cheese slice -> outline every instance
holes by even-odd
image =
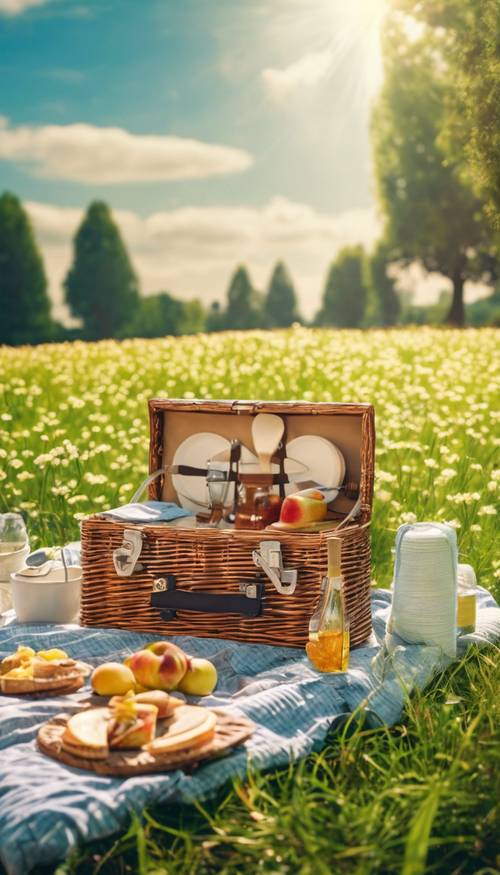
[[[217,719],[215,713],[205,708],[187,705],[177,708],[172,717],[168,720],[166,732],[149,743],[144,747],[152,754],[162,754],[182,750],[187,750],[199,746],[212,738],[215,733]]]

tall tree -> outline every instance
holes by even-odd
[[[389,17],[385,37],[385,81],[373,119],[373,137],[375,149],[375,169],[379,194],[386,221],[385,236],[392,260],[405,265],[417,260],[429,271],[439,272],[451,280],[453,287],[452,303],[446,321],[451,324],[464,325],[463,289],[466,279],[487,280],[491,278],[482,255],[491,243],[482,211],[482,204],[463,180],[460,167],[450,161],[439,144],[439,136],[442,129],[446,83],[445,74],[433,41],[428,34],[416,39],[410,36],[402,18],[396,14]]]
[[[227,295],[227,306],[224,319],[225,327],[232,330],[245,330],[260,327],[262,323],[262,305],[257,292],[253,287],[247,269],[241,264],[236,270],[231,279]]]
[[[219,332],[224,330],[225,324],[225,315],[220,305],[219,301],[213,301],[210,305],[207,315],[206,322],[206,328],[207,332]]]
[[[440,144],[454,161],[465,162],[465,169],[477,192],[486,202],[487,214],[492,225],[500,232],[500,3],[495,0],[422,0],[397,0],[396,6],[417,19],[431,29],[442,60],[442,67],[447,79],[444,110],[445,118]]]
[[[330,266],[324,289],[321,309],[316,319],[317,324],[324,325],[332,325],[338,327],[356,327],[361,325],[365,312],[368,294],[364,266],[365,256],[362,246],[353,246],[342,249]]]
[[[89,339],[113,338],[130,320],[139,303],[138,281],[131,265],[127,251],[107,204],[100,202],[92,202],[75,236],[73,264],[65,280],[66,299],[74,316],[82,319],[85,336]]]
[[[283,262],[279,261],[274,268],[264,302],[264,311],[267,323],[271,327],[287,327],[299,320],[297,300],[293,282],[287,268]]]
[[[51,327],[49,299],[47,293],[47,283],[42,259],[37,247],[29,219],[18,198],[9,192],[4,192],[0,199],[0,343],[16,345],[41,342],[48,339]]]
[[[371,294],[374,299],[377,311],[377,320],[381,325],[390,326],[397,323],[401,308],[400,298],[395,289],[395,280],[387,273],[390,265],[389,255],[384,244],[380,241],[367,263],[368,281]]]

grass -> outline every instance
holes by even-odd
[[[498,696],[500,669],[494,651],[471,652],[460,662],[435,679],[429,688],[409,701],[400,725],[371,730],[352,722],[321,751],[295,766],[271,775],[254,774],[205,807],[146,812],[141,820],[134,820],[125,836],[87,849],[57,870],[57,875],[99,875],[183,873],[234,875],[258,872],[288,875],[345,875],[419,875],[432,872],[450,875],[493,875],[498,872],[500,849],[498,842],[498,767],[500,710]]]
[[[481,583],[499,596],[500,562],[495,558],[496,502],[500,473],[496,408],[499,394],[497,332],[491,328],[464,332],[424,328],[375,332],[290,330],[286,332],[217,335],[150,341],[108,342],[0,350],[0,509],[22,510],[28,521],[32,546],[77,538],[79,520],[89,513],[127,500],[147,471],[147,398],[157,396],[371,401],[375,404],[377,424],[376,487],[372,531],[374,577],[380,586],[390,584],[394,535],[401,522],[426,519],[445,521],[457,528],[461,561],[473,564]],[[60,873],[254,873],[403,873],[438,872],[444,875],[491,875],[500,869],[495,842],[494,799],[499,796],[494,765],[498,764],[498,664],[495,652],[472,653],[408,702],[401,726],[373,731],[353,724],[319,753],[279,774],[252,776],[246,784],[232,788],[205,807],[148,812],[118,839],[90,848],[58,869]]]

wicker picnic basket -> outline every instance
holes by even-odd
[[[131,526],[96,514],[82,522],[82,557],[83,573],[81,623],[87,626],[107,626],[160,634],[226,638],[245,642],[304,647],[308,633],[308,621],[316,606],[327,567],[327,540],[331,537],[342,538],[341,561],[351,633],[351,646],[365,642],[371,631],[370,582],[371,563],[369,531],[373,493],[375,431],[373,406],[365,404],[312,403],[303,401],[271,402],[154,399],[149,402],[150,426],[149,472],[168,469],[179,444],[188,436],[204,431],[238,439],[251,448],[251,422],[256,413],[279,414],[285,422],[287,440],[306,434],[326,437],[340,449],[346,462],[346,478],[357,484],[358,516],[339,529],[311,533],[287,531],[222,529],[163,524],[136,526],[142,540],[140,556],[131,577],[118,576],[112,555],[124,541],[124,533]],[[251,555],[266,539],[280,542],[285,567],[298,570],[297,584],[293,594],[280,592],[266,576],[258,573]],[[178,500],[170,475],[166,473],[150,482],[149,497],[158,500]],[[344,494],[336,499],[334,507],[341,521],[352,511],[355,499]]]

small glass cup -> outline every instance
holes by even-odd
[[[209,525],[213,526],[217,526],[222,519],[224,512],[224,507],[227,497],[229,486],[228,472],[220,468],[220,463],[208,462],[207,469],[207,486],[210,512]]]
[[[0,553],[4,554],[14,552],[24,548],[28,539],[26,528],[23,517],[18,513],[9,513],[0,514]]]

